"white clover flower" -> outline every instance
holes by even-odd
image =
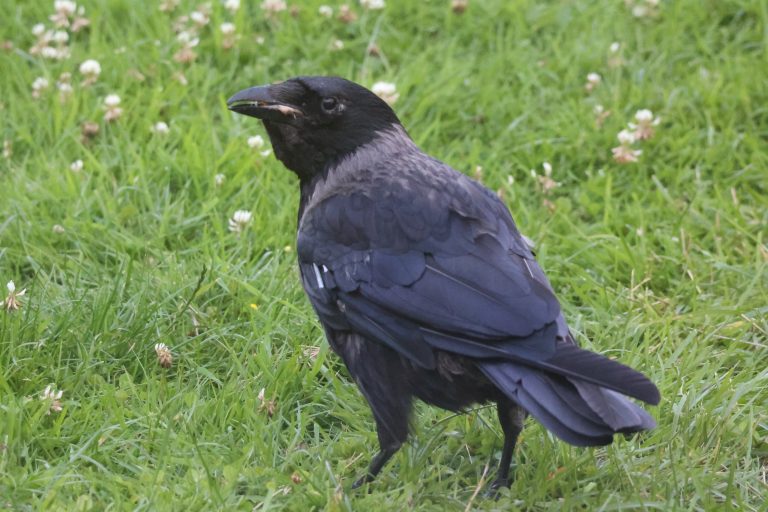
[[[598,127],[602,126],[607,118],[611,115],[611,110],[606,110],[604,106],[600,104],[596,104],[593,109],[593,112],[595,116],[595,122]]]
[[[238,38],[235,33],[236,27],[233,23],[225,22],[220,25],[220,29],[223,35],[222,44],[223,49],[230,49],[234,47],[235,43]]]
[[[468,7],[468,0],[452,0],[451,7],[452,11],[456,14],[463,14]]]
[[[192,22],[201,27],[205,26],[210,22],[210,18],[206,13],[199,11],[193,11],[189,16]]]
[[[113,93],[106,96],[104,100],[104,104],[106,111],[104,117],[105,121],[110,122],[117,120],[122,114],[123,110],[119,107],[121,100],[118,95]]]
[[[36,23],[32,28],[32,34],[38,37],[42,36],[45,33],[46,29],[44,24],[42,23]]]
[[[52,30],[45,30],[39,37],[39,43],[49,43],[54,40],[53,39],[54,31]]]
[[[318,14],[323,17],[327,18],[331,18],[333,15],[333,8],[327,5],[321,5],[318,9]]]
[[[67,32],[59,30],[59,31],[54,32],[53,37],[53,41],[61,45],[65,44],[69,41],[69,36]]]
[[[77,10],[77,5],[75,2],[68,0],[54,0],[54,10],[58,13],[70,16],[75,14]]]
[[[661,118],[654,118],[652,111],[645,109],[636,111],[635,118],[636,123],[627,123],[630,129],[634,130],[634,135],[637,140],[646,140],[652,138],[655,132],[654,127],[659,125]]]
[[[384,82],[376,82],[372,87],[372,93],[379,95],[388,95],[392,94],[396,92],[396,86],[394,83]]]
[[[624,64],[622,57],[620,53],[621,48],[621,44],[618,42],[613,42],[609,47],[609,55],[607,60],[607,64],[609,68],[616,68]]]
[[[229,22],[225,22],[220,25],[220,30],[222,34],[226,35],[230,35],[234,33],[236,29],[235,25],[233,23]]]
[[[379,81],[373,84],[371,91],[375,94],[381,98],[386,102],[391,105],[395,103],[399,97],[399,92],[398,94],[396,90],[396,86],[394,83],[384,82]]]
[[[225,9],[226,9],[232,13],[233,13],[239,10],[240,6],[240,0],[225,0],[224,5]]]
[[[41,401],[45,401],[50,402],[49,409],[46,414],[50,414],[52,412],[59,412],[62,410],[62,406],[60,400],[63,394],[63,390],[55,391],[55,385],[50,385],[45,388],[42,394],[39,398]]]
[[[260,148],[264,145],[264,141],[263,137],[259,135],[255,135],[248,138],[247,143],[249,147],[255,149]]]
[[[81,159],[77,159],[70,164],[70,170],[74,172],[78,172],[82,171],[84,167],[84,163]]]
[[[214,182],[215,186],[219,187],[222,186],[225,180],[225,175],[220,173],[214,176]]]
[[[104,100],[104,105],[109,108],[116,107],[121,103],[121,98],[116,94],[112,93],[112,94],[107,95]]]
[[[643,151],[639,150],[633,150],[632,148],[625,146],[619,146],[612,149],[612,154],[615,161],[622,164],[631,163],[637,162],[639,157]]]
[[[55,224],[52,228],[52,231],[57,234],[62,234],[65,232],[65,228],[63,226],[59,224]]]
[[[38,77],[33,81],[32,86],[32,96],[35,98],[39,98],[44,91],[48,89],[50,85],[48,80],[43,77]]]
[[[84,85],[90,85],[94,84],[97,80],[101,72],[101,67],[99,62],[93,59],[88,59],[79,65],[79,70],[81,74],[85,76]]]
[[[625,0],[625,4],[631,8],[632,15],[639,18],[644,17],[652,17],[658,15],[659,0]]]
[[[642,151],[633,149],[630,147],[636,140],[635,135],[633,132],[626,130],[621,130],[617,135],[620,144],[618,147],[612,148],[613,159],[619,163],[630,163],[637,162],[640,155],[641,155]]]
[[[84,17],[83,18],[84,10],[81,6],[78,10],[79,17],[75,18],[70,28],[71,32],[76,33],[86,27],[90,25],[90,20]]]
[[[343,41],[339,39],[334,39],[336,40],[333,40],[330,46],[330,49],[334,51],[339,51],[343,49],[344,47],[344,43]]]
[[[59,77],[57,82],[57,86],[60,91],[71,91],[72,89],[70,85],[71,79],[71,73],[67,72],[63,72]]]
[[[630,131],[626,130],[622,130],[617,134],[617,138],[621,145],[632,145],[635,141],[635,135]]]
[[[648,109],[641,109],[636,112],[635,118],[638,123],[649,122],[653,120],[653,112]]]
[[[93,59],[88,59],[80,64],[79,69],[80,73],[87,76],[92,76],[96,77],[100,75],[101,71],[101,67],[99,62]]]
[[[159,9],[164,12],[170,12],[174,10],[178,7],[179,1],[180,0],[164,0],[159,4]]]
[[[3,301],[2,305],[9,313],[17,310],[21,308],[21,304],[18,298],[24,296],[26,292],[26,288],[18,292],[16,291],[16,287],[14,281],[10,280],[7,284],[8,294],[4,301]]]
[[[261,5],[261,9],[269,13],[276,13],[287,9],[287,3],[283,0],[264,0]]]
[[[167,345],[163,343],[158,343],[154,345],[154,349],[156,353],[158,359],[158,363],[164,368],[170,368],[172,365],[173,357],[171,351]]]
[[[151,131],[156,134],[161,135],[165,135],[169,133],[170,129],[167,123],[166,123],[162,121],[158,121],[152,126]]]
[[[44,89],[49,87],[49,82],[46,78],[42,77],[37,77],[33,82],[32,86],[33,90],[39,90]]]
[[[230,232],[238,233],[242,232],[245,227],[251,222],[252,216],[252,212],[245,210],[236,210],[230,220],[229,218],[228,225]]]
[[[199,43],[199,38],[194,36],[196,35],[192,32],[188,31],[181,31],[177,36],[177,40],[185,46],[185,47],[190,48],[197,46]]]
[[[42,57],[49,59],[58,59],[59,57],[59,51],[55,48],[48,46],[46,46],[42,48],[40,53]]]
[[[594,72],[590,72],[586,77],[587,81],[585,85],[585,89],[589,92],[593,91],[596,87],[600,85],[602,78],[598,73]]]
[[[343,3],[339,8],[338,20],[343,23],[348,24],[354,22],[358,17],[356,13],[351,9],[349,5]]]
[[[380,10],[385,8],[385,0],[360,0],[360,5],[365,8],[371,10]]]
[[[559,186],[559,183],[552,179],[551,175],[553,170],[552,165],[548,162],[543,162],[542,167],[544,171],[544,175],[538,175],[535,170],[531,170],[532,174],[536,179],[543,193],[547,195],[555,188]]]

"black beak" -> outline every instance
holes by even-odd
[[[303,112],[295,106],[278,101],[271,92],[273,85],[252,87],[238,92],[227,100],[227,105],[230,110],[237,113],[265,120],[270,120],[278,122],[283,122],[303,116]]]

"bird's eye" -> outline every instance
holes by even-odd
[[[322,109],[328,112],[332,111],[336,108],[338,103],[337,99],[332,97],[327,97],[329,98],[324,98],[322,101]]]

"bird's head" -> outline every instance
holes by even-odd
[[[400,127],[398,118],[386,102],[364,87],[342,78],[316,76],[294,78],[270,85],[252,87],[238,92],[227,101],[228,108],[235,112],[261,119],[269,135],[276,156],[302,179],[309,178],[321,172],[329,166],[374,140],[380,133]]]

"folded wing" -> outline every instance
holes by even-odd
[[[333,196],[308,212],[299,233],[299,249],[305,288],[325,324],[348,328],[384,344],[428,370],[436,367],[435,349],[475,359],[486,376],[557,435],[574,444],[605,444],[615,432],[649,428],[654,421],[641,409],[615,392],[658,404],[659,391],[644,375],[626,366],[573,344],[556,298],[546,278],[510,219],[474,217],[459,208],[447,208],[447,215],[430,214],[431,203],[422,205],[423,217],[410,219],[399,216],[376,216],[376,200],[361,194],[353,200],[346,196]],[[484,210],[500,215],[497,203]],[[409,204],[414,216],[422,210]],[[485,195],[473,200],[492,201]]]

